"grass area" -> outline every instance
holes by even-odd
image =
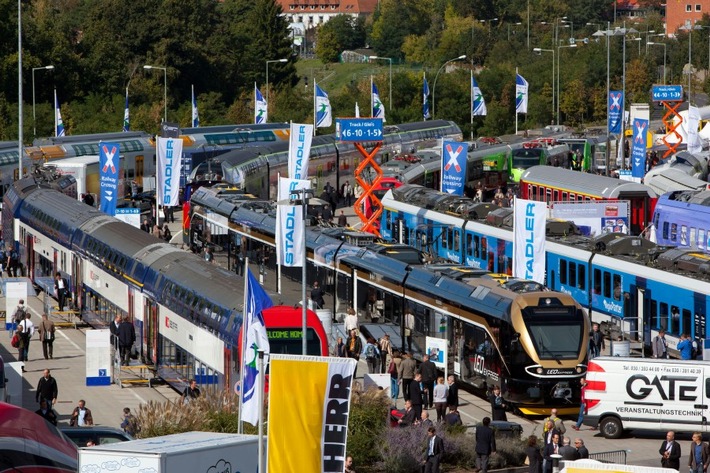
[[[303,77],[308,77],[309,81],[309,87],[312,87],[312,81],[314,77],[318,84],[329,91],[334,90],[339,90],[352,81],[359,81],[372,75],[389,74],[389,65],[388,61],[376,60],[369,63],[333,63],[325,64],[318,59],[306,59],[300,58],[296,64],[297,73],[301,79],[303,85]],[[421,66],[405,65],[392,65],[392,72],[393,75],[400,71],[408,71],[421,70]]]

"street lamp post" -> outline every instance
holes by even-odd
[[[556,100],[557,98],[556,107],[556,124],[559,125],[560,123],[560,64],[561,62],[560,49],[565,48],[575,48],[577,47],[576,43],[568,45],[557,45],[557,85]]]
[[[158,66],[150,65],[144,65],[143,68],[147,70],[154,69],[158,70],[162,70],[164,74],[164,122],[167,122],[167,68]]]
[[[647,42],[647,46],[652,45],[663,46],[664,50],[663,69],[663,85],[667,84],[666,83],[666,61],[667,47],[666,43],[652,42]]]
[[[692,62],[692,34],[693,30],[701,30],[703,26],[697,25],[693,26],[683,26],[678,29],[688,31],[689,40],[688,57],[688,68],[687,72],[688,76],[688,101],[691,102],[692,90],[692,73],[693,69]]]
[[[268,113],[269,102],[270,104],[269,95],[269,64],[272,63],[284,63],[288,62],[288,58],[282,58],[284,59],[272,60],[266,60],[266,70],[265,74],[266,94],[267,111]]]
[[[555,114],[555,49],[550,49],[534,48],[533,51],[539,54],[543,52],[548,52],[552,53],[552,113],[553,118]]]
[[[51,65],[47,65],[49,66],[37,67],[32,69],[32,90],[33,112],[33,137],[36,137],[36,113],[35,90],[35,71],[40,70],[53,70],[55,66]]]
[[[435,96],[437,80],[440,73],[445,67],[447,65],[452,62],[465,59],[467,55],[461,55],[461,56],[451,59],[447,61],[441,66],[437,72],[432,90],[432,118],[436,117],[435,116]]]
[[[392,58],[386,57],[373,56],[369,56],[369,59],[374,60],[385,60],[389,61],[389,107],[390,113],[392,110]]]

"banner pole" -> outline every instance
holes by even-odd
[[[264,350],[258,350],[258,361],[259,383],[257,395],[258,405],[259,406],[258,417],[258,472],[264,472],[264,437],[263,414],[264,416],[263,407],[263,396],[265,387],[264,362]]]
[[[248,281],[249,259],[246,255],[244,265],[244,305],[242,309],[242,327],[240,341],[241,339],[241,348],[239,351],[240,358],[239,359],[239,374],[240,378],[239,401],[238,424],[238,433],[242,435],[243,431],[242,413],[243,407],[243,385],[244,369],[245,339],[246,331],[244,325],[247,293],[248,287]]]

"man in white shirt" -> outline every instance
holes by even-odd
[[[344,320],[344,325],[345,333],[350,334],[352,329],[359,330],[357,315],[353,307],[348,307],[347,314]]]
[[[30,319],[31,315],[28,311],[25,314],[25,319],[18,324],[23,327],[23,331],[27,336],[25,345],[23,351],[23,361],[29,361],[28,355],[29,347],[30,342],[35,332],[35,327],[33,323]]]

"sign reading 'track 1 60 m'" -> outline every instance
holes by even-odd
[[[683,93],[681,85],[654,85],[652,88],[652,101],[683,101]]]
[[[358,141],[381,141],[383,138],[383,122],[381,118],[346,118],[348,119],[339,118],[337,121],[336,133],[339,140],[355,142]]]

